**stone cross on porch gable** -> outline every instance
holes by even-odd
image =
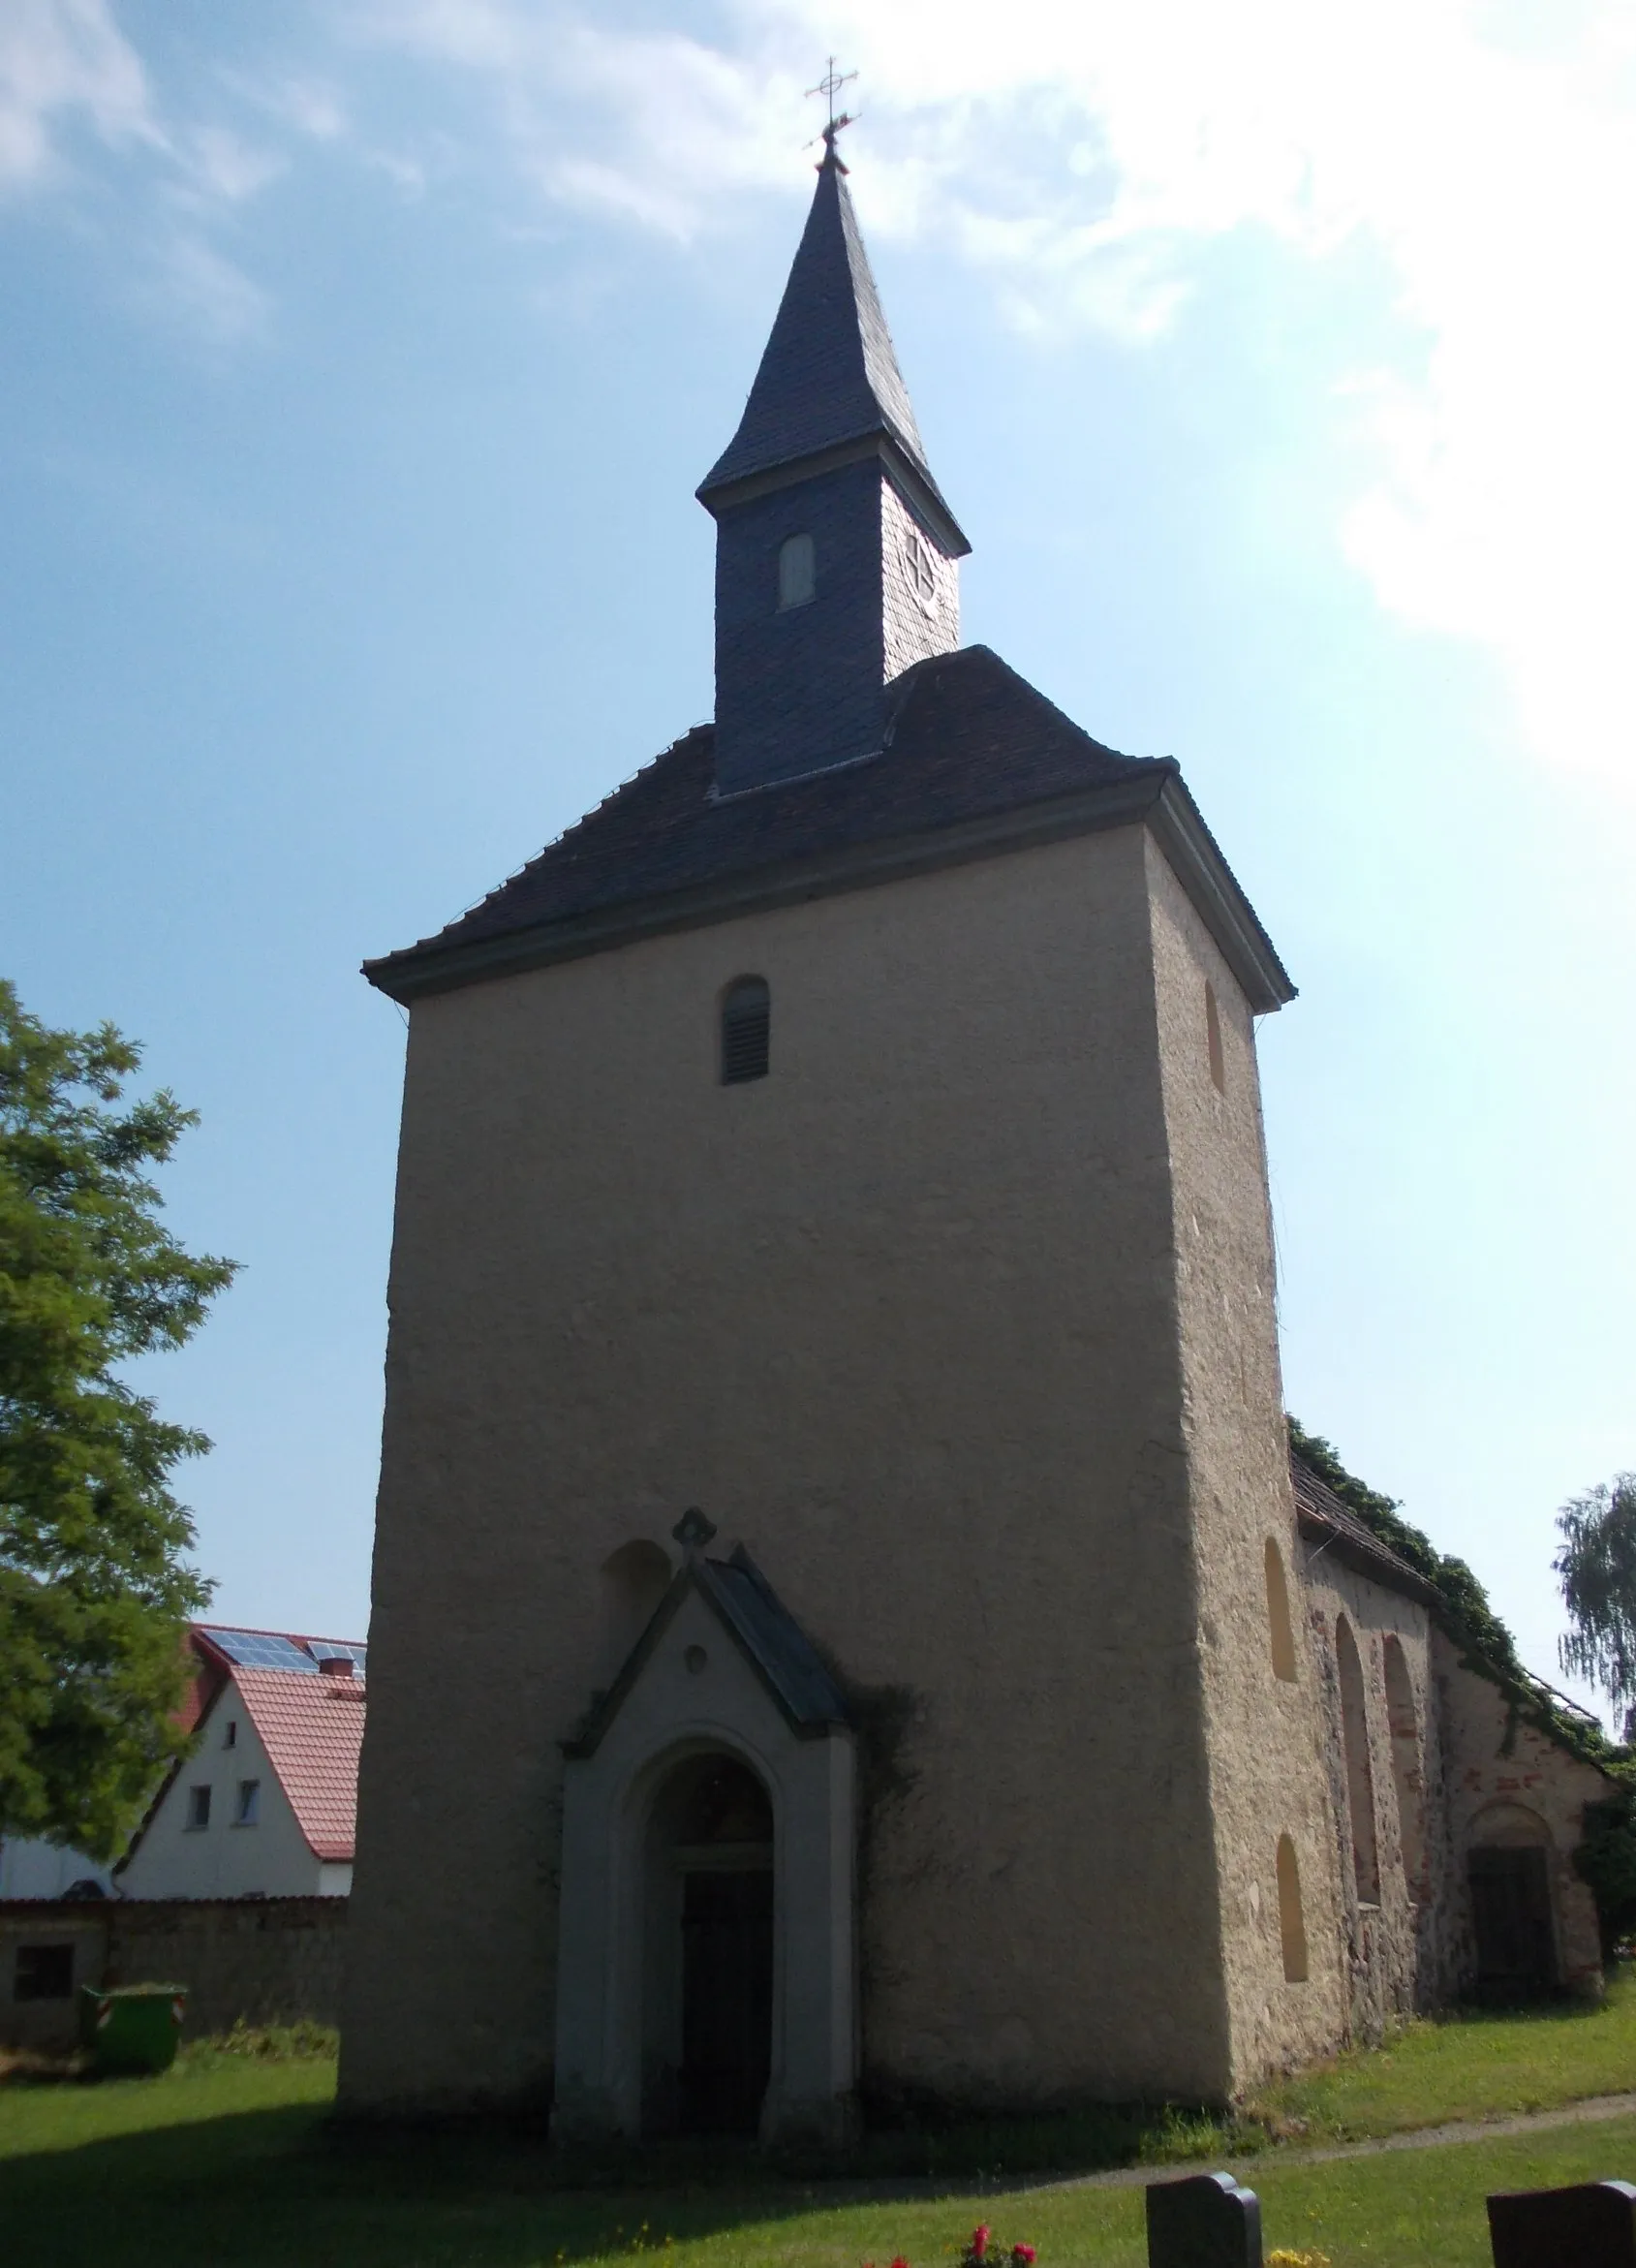
[[[1242,2188],[1225,2172],[1151,2185],[1145,2190],[1149,2268],[1263,2268],[1259,2201],[1253,2191]]]
[[[1622,2181],[1609,2181],[1544,2190],[1498,2193],[1489,2196],[1487,2206],[1495,2268],[1636,2268],[1636,2188]]]

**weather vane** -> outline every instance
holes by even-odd
[[[826,149],[826,162],[832,162],[843,174],[848,171],[835,149],[836,136],[853,121],[853,117],[846,112],[836,113],[836,99],[842,88],[857,78],[856,71],[837,75],[835,56],[827,57],[827,72],[818,85],[807,91],[809,98],[820,96],[825,100],[828,115],[820,136]]]

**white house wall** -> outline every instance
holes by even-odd
[[[162,1798],[117,1885],[127,1898],[205,1898],[309,1895],[325,1887],[324,1874],[351,1871],[322,1866],[308,1845],[240,1694],[230,1683],[201,1722],[194,1748]],[[253,1825],[234,1824],[240,1781],[260,1781],[259,1818]],[[204,1828],[188,1826],[191,1791],[201,1785],[211,1787],[210,1823]],[[228,1724],[237,1724],[236,1744],[224,1746]]]

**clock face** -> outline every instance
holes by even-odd
[[[937,578],[933,556],[930,547],[916,530],[911,529],[905,538],[904,560],[906,578],[910,588],[921,606],[929,610],[935,602],[937,591]]]

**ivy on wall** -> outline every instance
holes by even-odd
[[[1291,1415],[1288,1421],[1291,1449],[1374,1535],[1436,1590],[1440,1603],[1435,1612],[1448,1636],[1462,1649],[1463,1664],[1500,1687],[1516,1720],[1528,1723],[1584,1761],[1636,1787],[1636,1752],[1610,1740],[1598,1724],[1525,1668],[1508,1629],[1495,1612],[1481,1584],[1464,1560],[1439,1553],[1427,1536],[1401,1516],[1399,1505],[1350,1474],[1328,1440],[1311,1434]]]

